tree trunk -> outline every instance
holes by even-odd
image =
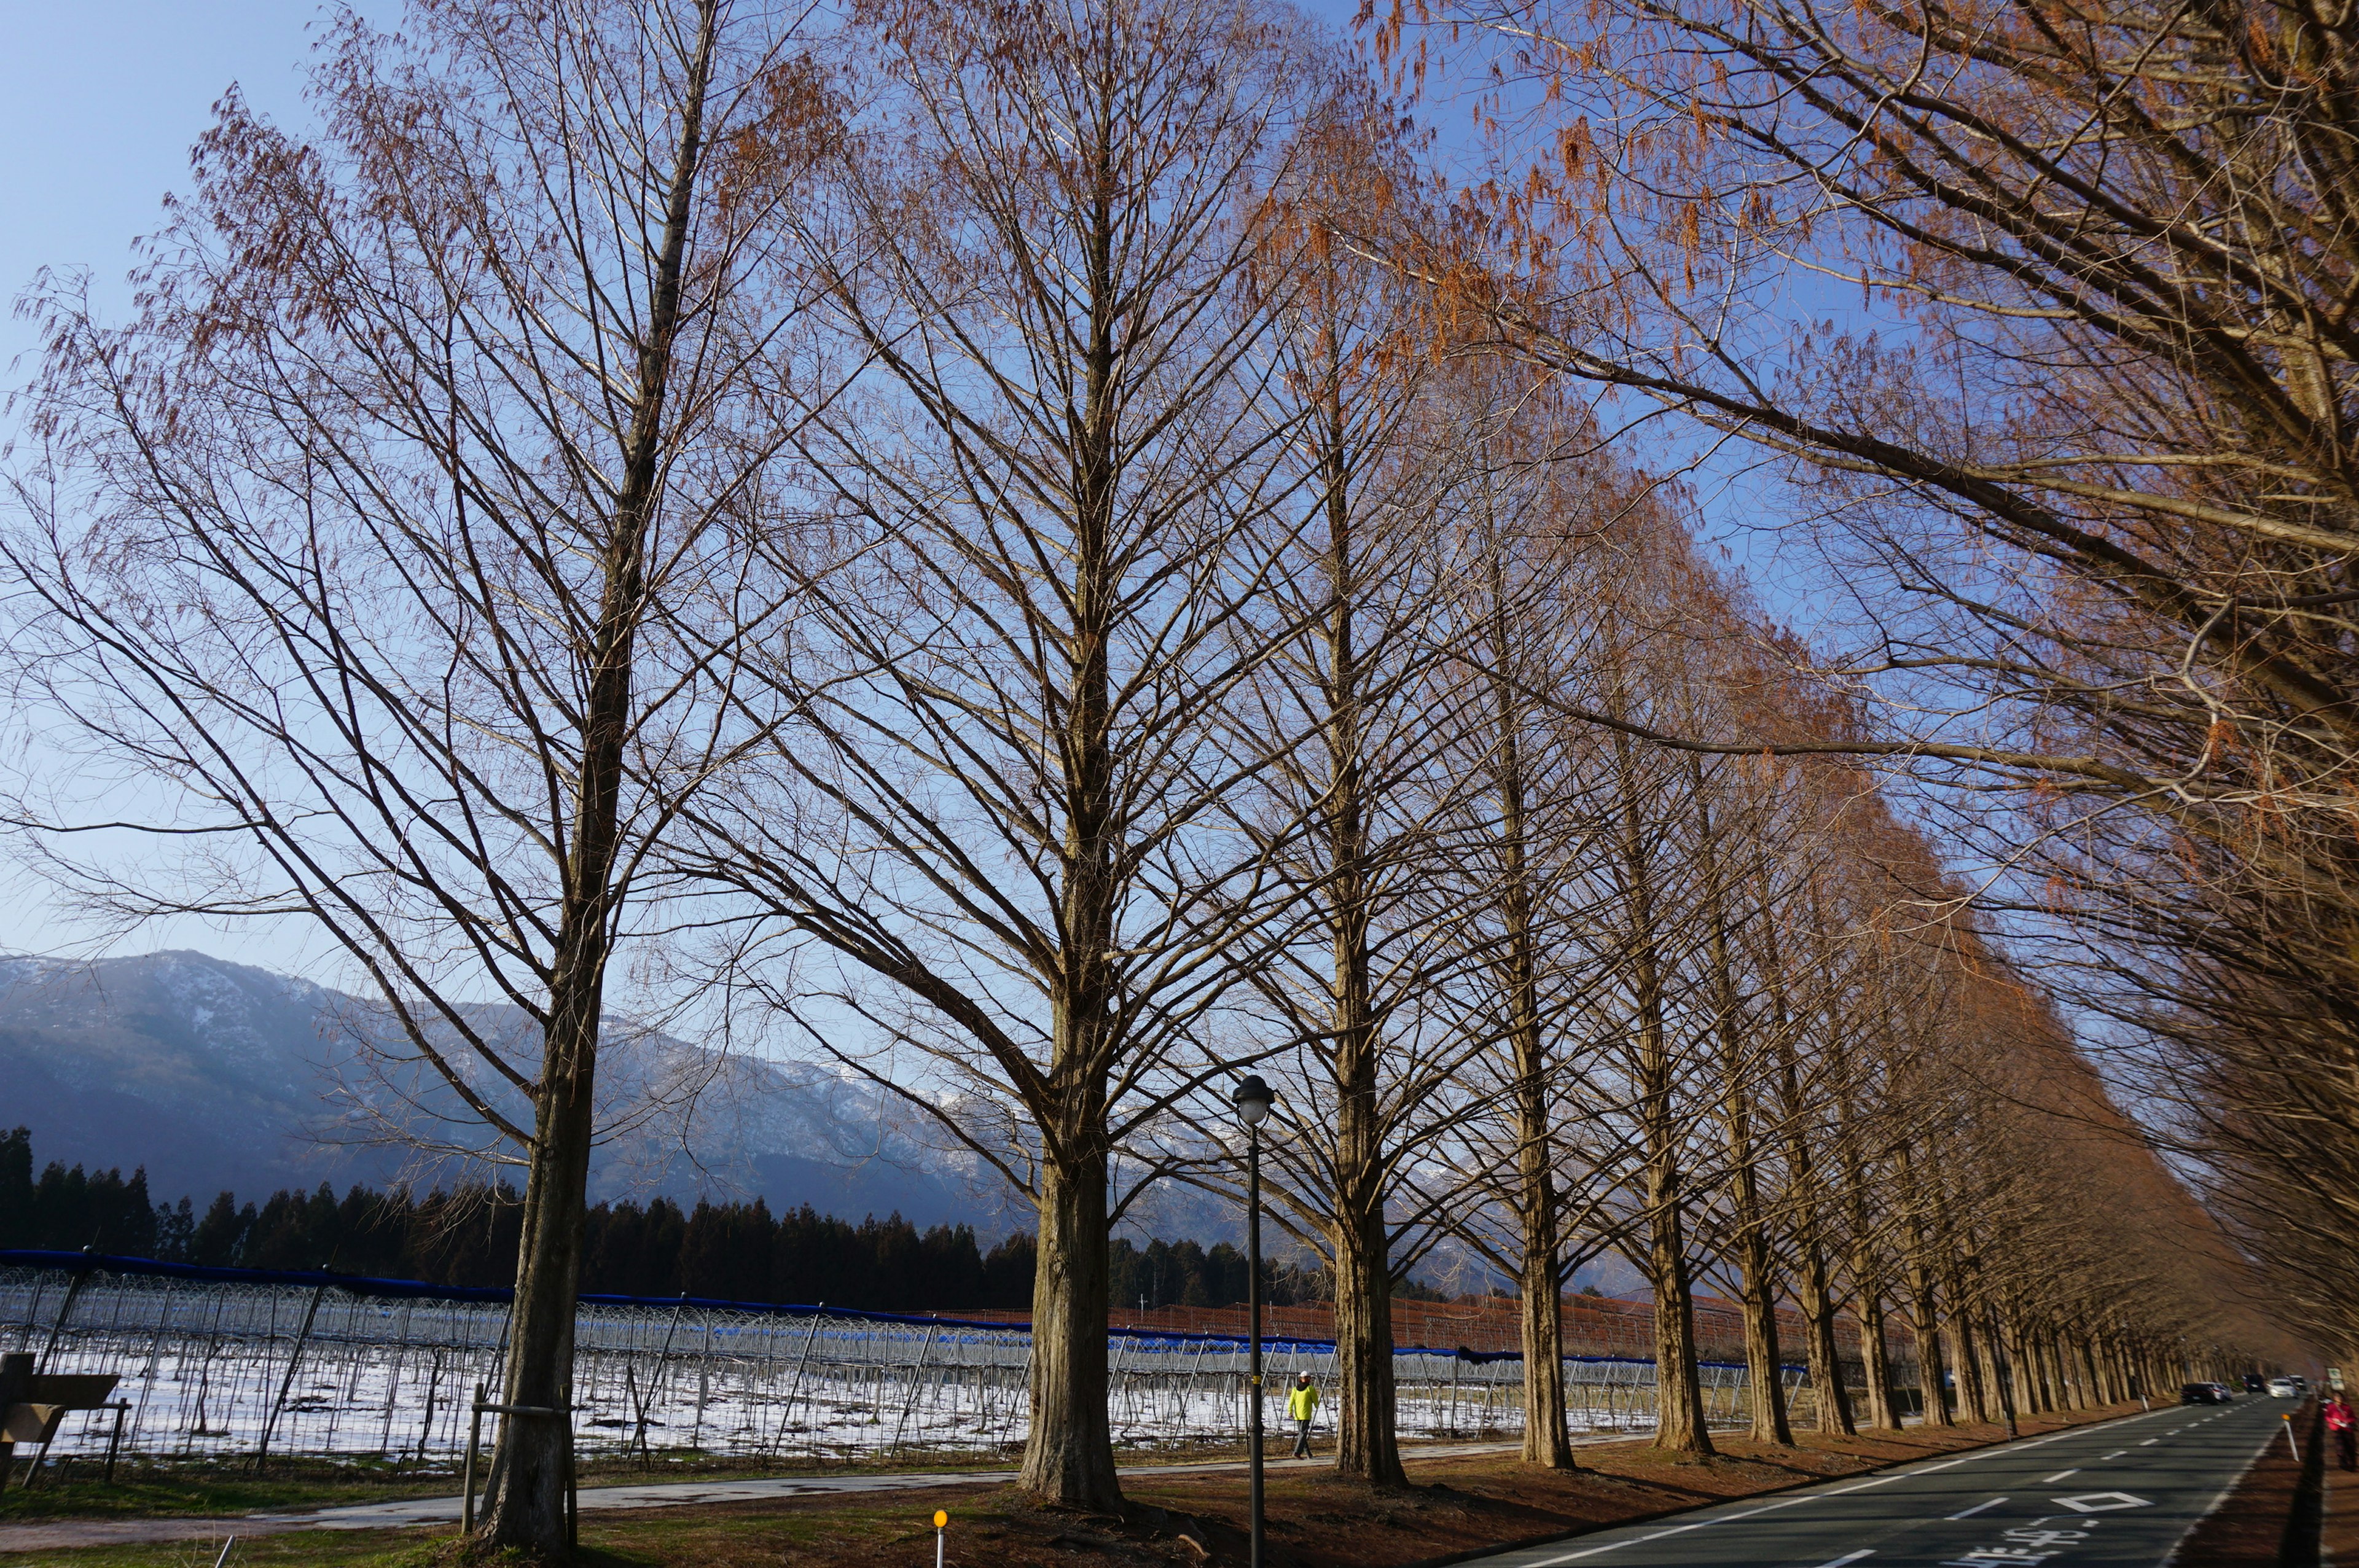
[[[508,1355],[498,1398],[504,1405],[563,1412],[553,1416],[501,1416],[487,1485],[481,1539],[492,1545],[552,1552],[565,1549],[574,1325],[586,1211],[586,1181],[592,1140],[592,1086],[597,1039],[594,1000],[586,1019],[578,1006],[563,1014],[570,1038],[560,1043],[555,1017],[546,1050],[559,1064],[545,1075],[536,1105],[535,1141],[529,1157]]]
[[[1380,1105],[1381,1050],[1371,970],[1370,938],[1374,895],[1362,708],[1367,676],[1354,634],[1359,565],[1343,470],[1344,411],[1331,399],[1328,406],[1326,508],[1330,528],[1327,692],[1324,734],[1330,785],[1323,825],[1332,878],[1331,1076],[1336,1096],[1333,1213],[1329,1232],[1334,1262],[1339,1425],[1336,1469],[1381,1487],[1406,1487],[1397,1440],[1386,1194],[1389,1186]]]
[[[1861,1284],[1856,1298],[1861,1328],[1861,1348],[1865,1378],[1866,1418],[1870,1425],[1884,1430],[1901,1431],[1903,1424],[1892,1399],[1891,1368],[1886,1344],[1886,1318],[1882,1294],[1873,1284]]]
[[[1753,1439],[1780,1446],[1795,1445],[1784,1389],[1776,1300],[1766,1238],[1756,1237],[1741,1244],[1744,1273],[1743,1302]]]
[[[1995,1422],[2003,1421],[2007,1396],[2001,1384],[2007,1370],[2003,1365],[1997,1330],[1988,1326],[1991,1321],[1987,1314],[1976,1325],[1981,1331],[1976,1337],[1977,1360],[1985,1420]]]
[[[1931,1281],[1920,1267],[1911,1263],[1911,1325],[1919,1365],[1919,1393],[1923,1418],[1928,1426],[1947,1427],[1955,1424],[1946,1384],[1946,1368]]]
[[[1520,1337],[1524,1357],[1525,1432],[1521,1456],[1525,1462],[1568,1472],[1575,1467],[1568,1424],[1563,1355],[1559,1217],[1548,1095],[1551,1075],[1539,1011],[1534,902],[1527,854],[1527,809],[1521,741],[1521,697],[1511,682],[1495,672],[1493,689],[1499,714],[1498,781],[1506,991],[1516,1070],[1515,1108],[1518,1162],[1516,1209],[1523,1232]],[[1494,672],[1508,670],[1515,648],[1506,617],[1504,577],[1495,552],[1488,559]]]
[[[1637,1048],[1636,1068],[1646,1170],[1648,1235],[1647,1270],[1653,1290],[1658,1423],[1654,1447],[1701,1456],[1713,1454],[1702,1407],[1685,1246],[1679,1128],[1673,1114],[1673,1076],[1664,1010],[1662,964],[1654,941],[1652,858],[1627,738],[1616,730],[1612,737],[1619,796],[1620,839],[1630,932]],[[1609,655],[1619,666],[1609,619]]]
[[[1356,1225],[1338,1225],[1333,1231],[1336,1270],[1334,1315],[1339,1396],[1337,1471],[1385,1488],[1408,1486],[1397,1446],[1387,1228],[1380,1209]]]
[[[1685,1258],[1681,1204],[1678,1199],[1676,1168],[1658,1163],[1650,1171],[1648,1196],[1654,1217],[1650,1225],[1649,1271],[1653,1277],[1658,1423],[1655,1448],[1706,1457],[1717,1452],[1708,1433],[1698,1371],[1691,1289]]]
[[[1746,1037],[1729,939],[1729,897],[1713,828],[1701,758],[1690,761],[1699,823],[1698,845],[1711,920],[1710,947],[1723,1083],[1722,1117],[1730,1162],[1731,1195],[1750,1392],[1751,1437],[1775,1445],[1793,1444],[1782,1382],[1772,1256],[1762,1210],[1752,1130],[1753,1105]]]
[[[1553,1249],[1527,1249],[1522,1282],[1520,1336],[1525,1357],[1526,1424],[1521,1457],[1525,1462],[1567,1471],[1576,1468],[1570,1435],[1563,1360],[1561,1299],[1558,1292],[1558,1261]]]
[[[1804,1318],[1810,1375],[1817,1391],[1817,1426],[1821,1433],[1849,1436],[1855,1433],[1848,1392],[1843,1381],[1833,1303],[1821,1250],[1814,1236],[1805,1238],[1800,1244],[1800,1264],[1797,1277],[1797,1292]]]
[[[701,157],[702,117],[716,38],[717,0],[702,0],[668,193],[664,238],[655,264],[610,538],[606,546],[599,612],[586,660],[580,768],[553,961],[527,1176],[503,1404],[553,1413],[503,1416],[491,1469],[480,1539],[493,1546],[550,1553],[570,1551],[565,1514],[571,1466],[574,1314],[579,1290],[603,984],[611,950],[625,756],[632,722],[636,630],[644,614],[647,539],[658,506],[666,396],[679,324],[682,276]]]
[[[1872,1426],[1886,1430],[1901,1430],[1903,1423],[1893,1398],[1892,1370],[1887,1350],[1883,1262],[1877,1254],[1866,1208],[1864,1173],[1854,1162],[1847,1165],[1847,1184],[1850,1187],[1852,1246],[1851,1260],[1867,1395],[1867,1419]]]
[[[1034,1293],[1029,1393],[1032,1421],[1017,1485],[1050,1505],[1105,1511],[1119,1510],[1123,1498],[1113,1462],[1108,1405],[1107,1301],[1110,1289],[1106,1162],[1103,1156],[1077,1159],[1071,1170],[1044,1162]]]
[[[1895,1151],[1902,1204],[1905,1255],[1912,1330],[1919,1363],[1919,1375],[1923,1418],[1929,1425],[1946,1427],[1954,1423],[1945,1387],[1945,1367],[1938,1321],[1934,1275],[1930,1268],[1923,1223],[1915,1205],[1919,1196],[1910,1151],[1905,1141]]]
[[[1987,1424],[1993,1418],[1983,1380],[1979,1340],[1970,1320],[1973,1308],[1963,1303],[1954,1278],[1945,1281],[1951,1307],[1946,1325],[1951,1348],[1951,1361],[1959,1383],[1960,1415],[1971,1424]]]

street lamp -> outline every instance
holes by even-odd
[[[1249,1333],[1249,1568],[1263,1568],[1264,1530],[1263,1378],[1262,1285],[1260,1276],[1260,1217],[1259,1126],[1267,1116],[1276,1097],[1259,1075],[1247,1074],[1237,1085],[1231,1098],[1248,1135],[1248,1201],[1247,1227]]]

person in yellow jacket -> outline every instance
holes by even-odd
[[[1310,1374],[1306,1371],[1299,1374],[1297,1382],[1288,1395],[1288,1414],[1295,1423],[1297,1436],[1292,1456],[1298,1458],[1310,1458],[1310,1433],[1320,1400],[1319,1390],[1311,1382]]]

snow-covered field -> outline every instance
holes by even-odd
[[[446,1462],[467,1444],[476,1388],[498,1389],[507,1316],[502,1303],[372,1298],[327,1290],[89,1274],[78,1291],[56,1270],[0,1270],[0,1348],[32,1350],[49,1371],[116,1373],[124,1451],[166,1457],[304,1454],[417,1463]],[[574,1423],[582,1453],[646,1449],[832,1459],[1016,1448],[1026,1438],[1028,1333],[1024,1327],[889,1320],[848,1314],[585,1303],[578,1319]],[[1117,1444],[1147,1449],[1231,1438],[1245,1431],[1246,1346],[1233,1338],[1118,1334],[1110,1340],[1110,1412]],[[1404,1435],[1471,1436],[1520,1432],[1521,1364],[1406,1352],[1396,1359]],[[1569,1360],[1575,1430],[1644,1431],[1653,1427],[1653,1365],[1640,1360]],[[1323,1344],[1274,1341],[1265,1350],[1274,1431],[1280,1390],[1306,1369],[1332,1391],[1332,1349]],[[118,1419],[113,1411],[68,1417],[51,1455],[103,1454]],[[1707,1406],[1716,1422],[1745,1420],[1742,1368],[1707,1368]]]

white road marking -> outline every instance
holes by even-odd
[[[1820,1565],[1819,1568],[1841,1568],[1874,1555],[1873,1549],[1855,1552],[1832,1560]]]
[[[1966,1519],[2008,1500],[2006,1496],[1993,1498],[1960,1512],[1945,1517],[1945,1521],[1952,1521]]]
[[[1934,1465],[1891,1473],[1843,1487],[1789,1498],[1756,1508],[1617,1541],[1613,1541],[1524,1564],[1522,1568],[1554,1568],[1636,1544],[1647,1543],[1720,1523],[1733,1522],[1778,1509],[1930,1474],[1995,1454],[2013,1453],[2085,1434],[2078,1429],[2068,1428],[2044,1437],[1982,1449]],[[1872,1550],[1837,1562],[1855,1562],[1872,1553]],[[2130,1422],[2147,1418],[2142,1415],[2121,1419]],[[1833,1563],[1821,1568],[1836,1568]]]
[[[2128,1450],[2118,1450],[2101,1456],[2100,1463],[2112,1460],[2122,1456]]]
[[[2082,1514],[2114,1511],[2153,1505],[2150,1500],[2137,1498],[2125,1492],[2114,1491],[2050,1499],[2055,1503]]]
[[[2148,1439],[2142,1442],[2138,1446],[2145,1446],[2153,1445],[2162,1440],[2160,1439]]]
[[[2039,1484],[2044,1485],[2054,1484],[2079,1473],[2079,1469],[2067,1469],[2043,1478]]]

